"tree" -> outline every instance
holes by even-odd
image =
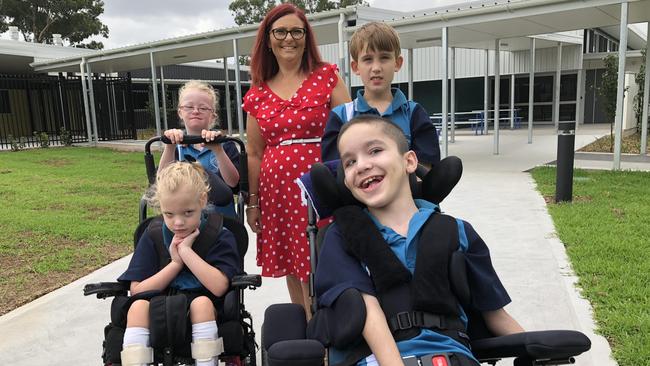
[[[264,16],[279,2],[274,0],[235,0],[228,6],[231,12],[237,25],[260,23]],[[292,3],[304,10],[307,13],[312,13],[347,7],[351,5],[367,5],[367,2],[363,0],[341,0],[337,2],[329,0],[280,0],[280,3]]]
[[[237,25],[252,24],[260,22],[269,11],[276,5],[274,0],[233,0],[229,6],[229,9],[234,16],[234,20]]]
[[[103,44],[99,42],[81,43],[87,38],[94,35],[100,35],[107,39],[109,31],[108,27],[101,22],[98,17],[104,12],[104,2],[99,0],[0,0],[0,32],[10,25],[17,26],[22,33],[25,40],[38,43],[52,43],[52,34],[59,34],[72,45],[88,48],[103,48]]]
[[[600,85],[597,89],[598,93],[602,98],[602,104],[604,107],[605,113],[610,122],[610,152],[613,152],[614,138],[614,127],[616,112],[616,105],[618,82],[618,57],[613,55],[608,55],[603,59],[605,71],[602,76],[602,80]],[[625,87],[624,93],[627,89]]]
[[[635,74],[635,81],[639,88],[637,93],[634,98],[634,109],[637,125],[637,131],[641,131],[642,116],[644,101],[645,74],[645,66],[647,54],[647,49],[642,49],[642,55],[641,64],[639,72]],[[649,103],[646,100],[645,103]]]

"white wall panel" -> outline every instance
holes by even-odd
[[[441,79],[443,74],[443,65],[441,57],[442,52],[440,47],[416,48],[413,53],[414,63],[413,69],[414,81],[435,80]],[[462,49],[456,48],[456,75],[457,79],[483,76],[485,60],[484,50],[472,49]],[[502,76],[512,74],[524,74],[529,72],[529,58],[530,54],[528,50],[514,52],[506,51],[500,51],[500,72]],[[557,47],[536,49],[535,72],[555,72]],[[581,56],[581,45],[565,45],[562,50],[562,70],[575,70],[580,68]],[[319,46],[323,60],[332,63],[339,63],[338,44]],[[404,83],[408,82],[407,64],[408,60],[408,50],[402,50],[402,55],[404,59],[404,64],[401,70],[395,75],[394,83]],[[493,75],[494,51],[489,51],[490,75]],[[353,86],[361,86],[361,80],[356,75],[352,75],[351,81]]]

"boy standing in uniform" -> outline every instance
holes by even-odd
[[[325,236],[316,273],[315,287],[320,307],[331,307],[343,292],[352,288],[360,292],[366,307],[366,319],[362,335],[369,351],[360,353],[354,347],[344,350],[330,349],[330,361],[334,364],[340,363],[362,365],[403,365],[407,358],[441,357],[447,361],[435,365],[479,365],[469,349],[466,334],[467,318],[458,296],[446,286],[437,286],[450,283],[448,270],[438,272],[438,277],[431,277],[443,263],[434,253],[453,253],[459,250],[465,256],[467,279],[471,295],[470,306],[480,312],[489,330],[497,336],[520,332],[524,329],[502,308],[511,301],[492,266],[488,248],[469,223],[441,214],[436,205],[423,200],[414,200],[411,193],[408,176],[415,171],[418,161],[415,153],[409,149],[404,135],[391,121],[375,116],[360,116],[344,125],[338,137],[338,148],[341,154],[345,185],[357,200],[366,205],[367,209],[356,209],[356,215],[340,216],[335,212],[336,220]],[[395,324],[390,308],[399,315],[417,313],[445,320],[435,325],[424,322],[411,329],[403,328],[399,318]],[[360,240],[353,240],[354,234],[363,228],[369,216],[372,227],[378,229],[379,239],[372,242],[372,235],[366,235]],[[409,336],[403,337],[405,331],[410,331]],[[398,308],[406,303],[408,308]],[[405,286],[406,292],[399,292]]]
[[[399,88],[390,88],[395,73],[399,71],[403,63],[399,37],[394,29],[385,23],[371,22],[365,24],[355,31],[350,40],[351,70],[361,78],[364,88],[358,91],[356,99],[352,102],[341,105],[333,109],[330,113],[322,140],[322,161],[339,160],[339,153],[336,145],[338,133],[344,123],[359,115],[370,114],[385,117],[400,127],[406,136],[411,150],[415,151],[420,164],[430,167],[440,160],[438,136],[426,110],[416,102],[409,101]]]

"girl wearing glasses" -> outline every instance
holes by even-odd
[[[200,135],[210,142],[222,134],[222,131],[210,130],[217,122],[218,97],[217,93],[208,83],[192,80],[184,84],[179,91],[178,110],[179,118],[185,126],[185,130],[177,129],[168,129],[163,134],[172,141],[171,145],[166,145],[160,160],[158,172],[175,160],[198,161],[211,176],[210,180],[215,179],[214,175],[223,180],[229,187],[233,188],[237,186],[239,179],[239,174],[236,166],[239,162],[239,153],[234,142],[227,142],[223,144],[208,144],[186,145],[182,144],[184,134],[191,135]],[[232,196],[229,203],[224,206],[215,206],[215,210],[231,217],[236,217]],[[215,197],[209,197],[210,202],[224,201]]]
[[[291,4],[282,4],[271,10],[260,24],[255,44],[253,48],[250,69],[252,80],[252,86],[244,98],[242,107],[247,113],[247,142],[250,197],[246,211],[248,224],[257,235],[257,262],[262,268],[262,276],[281,277],[285,275],[292,303],[303,305],[309,315],[308,277],[310,272],[308,240],[306,236],[307,208],[301,204],[299,187],[294,181],[310,169],[311,165],[320,160],[320,140],[331,108],[351,100],[346,87],[338,74],[336,66],[322,62],[317,47],[314,34],[302,10]]]

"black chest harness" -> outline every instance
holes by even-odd
[[[421,230],[417,252],[415,269],[413,274],[403,265],[387,244],[370,218],[362,209],[356,206],[345,206],[336,210],[334,214],[336,223],[344,237],[346,250],[367,266],[376,289],[378,299],[385,314],[391,331],[396,341],[406,340],[417,336],[423,327],[448,336],[469,348],[469,342],[465,325],[460,318],[460,305],[469,303],[469,288],[467,281],[464,256],[459,250],[458,226],[454,218],[436,212],[430,216]],[[369,348],[364,343],[352,352],[357,360],[370,354]],[[360,351],[365,346],[365,352]]]
[[[223,225],[223,218],[221,214],[208,214],[206,224],[199,234],[192,246],[193,251],[202,258],[206,258],[209,252],[215,243]],[[163,220],[161,216],[153,217],[147,228],[146,232],[152,240],[158,257],[159,269],[164,268],[172,260],[168,249],[164,242],[163,233]]]

